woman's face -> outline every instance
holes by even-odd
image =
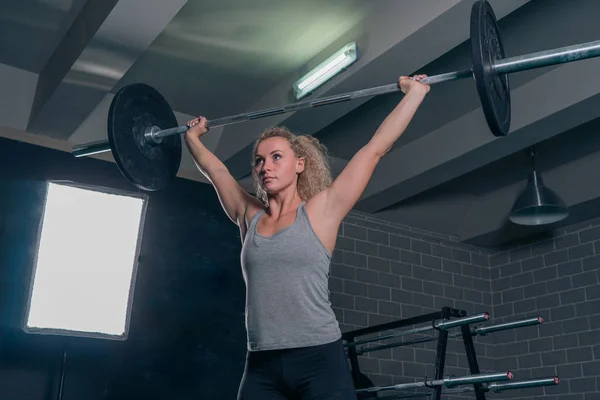
[[[272,137],[262,141],[257,147],[254,159],[254,166],[255,174],[261,185],[268,194],[275,194],[297,183],[297,174],[303,171],[304,164],[304,160],[296,156],[288,141],[284,138],[278,137]]]

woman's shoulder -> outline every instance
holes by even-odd
[[[257,199],[257,201],[249,202],[246,209],[245,216],[245,220],[248,225],[249,225],[252,220],[253,219],[261,213],[264,213],[266,210],[265,206]]]

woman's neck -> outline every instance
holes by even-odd
[[[302,200],[297,191],[295,189],[293,192],[285,193],[281,193],[274,196],[273,197],[269,196],[268,201],[268,212],[271,216],[276,218],[291,211],[295,211],[300,204],[301,204]]]

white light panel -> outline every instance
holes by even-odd
[[[353,64],[358,58],[358,47],[356,43],[352,42],[343,47],[305,75],[294,84],[293,89],[297,101],[311,93],[349,66]]]
[[[30,333],[40,333],[122,339],[127,337],[129,314],[137,267],[138,244],[145,213],[145,198],[119,194],[113,194],[51,182],[48,186],[47,196],[42,221],[24,330]]]

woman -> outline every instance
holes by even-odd
[[[242,240],[241,263],[246,289],[247,360],[238,395],[238,400],[299,399],[306,400],[357,399],[341,338],[341,332],[329,301],[328,280],[330,262],[340,225],[362,194],[377,164],[405,130],[429,90],[429,86],[420,82],[426,75],[418,75],[412,78],[401,76],[398,83],[405,95],[398,105],[383,122],[369,142],[357,152],[333,183],[328,167],[326,149],[313,137],[295,136],[283,128],[269,129],[258,138],[253,149],[253,173],[256,189],[255,198],[241,188],[222,162],[198,140],[207,130],[204,116],[190,121],[184,140],[199,170],[212,182],[224,210],[231,220],[239,226]]]

